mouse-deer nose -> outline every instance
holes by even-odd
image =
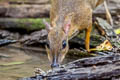
[[[51,68],[55,68],[59,67],[59,65],[58,61],[56,57],[55,58],[54,56],[53,61],[51,65]]]
[[[51,63],[51,68],[55,68],[59,67],[59,64],[55,63],[53,63],[52,65]]]

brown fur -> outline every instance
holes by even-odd
[[[75,31],[80,30],[86,29],[86,38],[85,42],[86,44],[86,48],[89,52],[90,31],[91,33],[92,23],[92,12],[94,8],[95,8],[105,0],[51,0],[52,7],[51,8],[50,15],[51,25],[52,29],[48,32],[48,42],[49,40],[50,49],[47,48],[48,56],[51,62],[53,63],[53,57],[57,57],[57,63],[63,62],[61,61],[64,59],[65,55],[67,52],[69,47],[68,44],[68,38],[70,38]],[[68,34],[66,31],[66,25],[70,20],[70,28]],[[67,45],[63,50],[62,48],[62,44],[63,40],[66,40]]]

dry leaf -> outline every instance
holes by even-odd
[[[93,51],[97,51],[96,50],[98,51],[107,50],[112,50],[112,48],[113,48],[111,43],[107,40],[104,41],[104,42],[95,48],[89,50]]]
[[[97,50],[112,50],[113,47],[112,47],[111,43],[107,40],[106,39],[103,43],[96,47]]]
[[[116,29],[115,32],[116,34],[120,34],[120,29]]]

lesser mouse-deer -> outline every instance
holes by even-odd
[[[60,66],[59,65],[63,60],[65,56],[69,49],[68,41],[71,36],[77,31],[81,30],[85,30],[86,32],[85,47],[88,52],[90,51],[89,45],[90,41],[90,35],[92,27],[92,13],[95,8],[99,5],[105,1],[103,0],[51,0],[51,4],[50,17],[50,24],[45,21],[45,20],[43,21],[46,26],[47,32],[48,30],[48,46],[46,46],[47,54],[48,52],[48,57],[51,62],[51,66],[52,68],[56,67]]]

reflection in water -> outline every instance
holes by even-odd
[[[36,68],[40,68],[45,71],[49,70],[50,68],[49,62],[46,54],[44,49],[32,48],[18,48],[10,46],[8,46],[6,47],[0,48],[0,54],[2,54],[2,57],[0,57],[0,79],[3,80],[15,80],[22,77],[26,77],[33,76],[34,74],[35,67]],[[65,63],[66,63],[72,60],[73,59],[67,58],[69,59],[65,59],[64,62]],[[13,63],[17,63],[19,62],[23,62],[20,64],[11,64]]]

